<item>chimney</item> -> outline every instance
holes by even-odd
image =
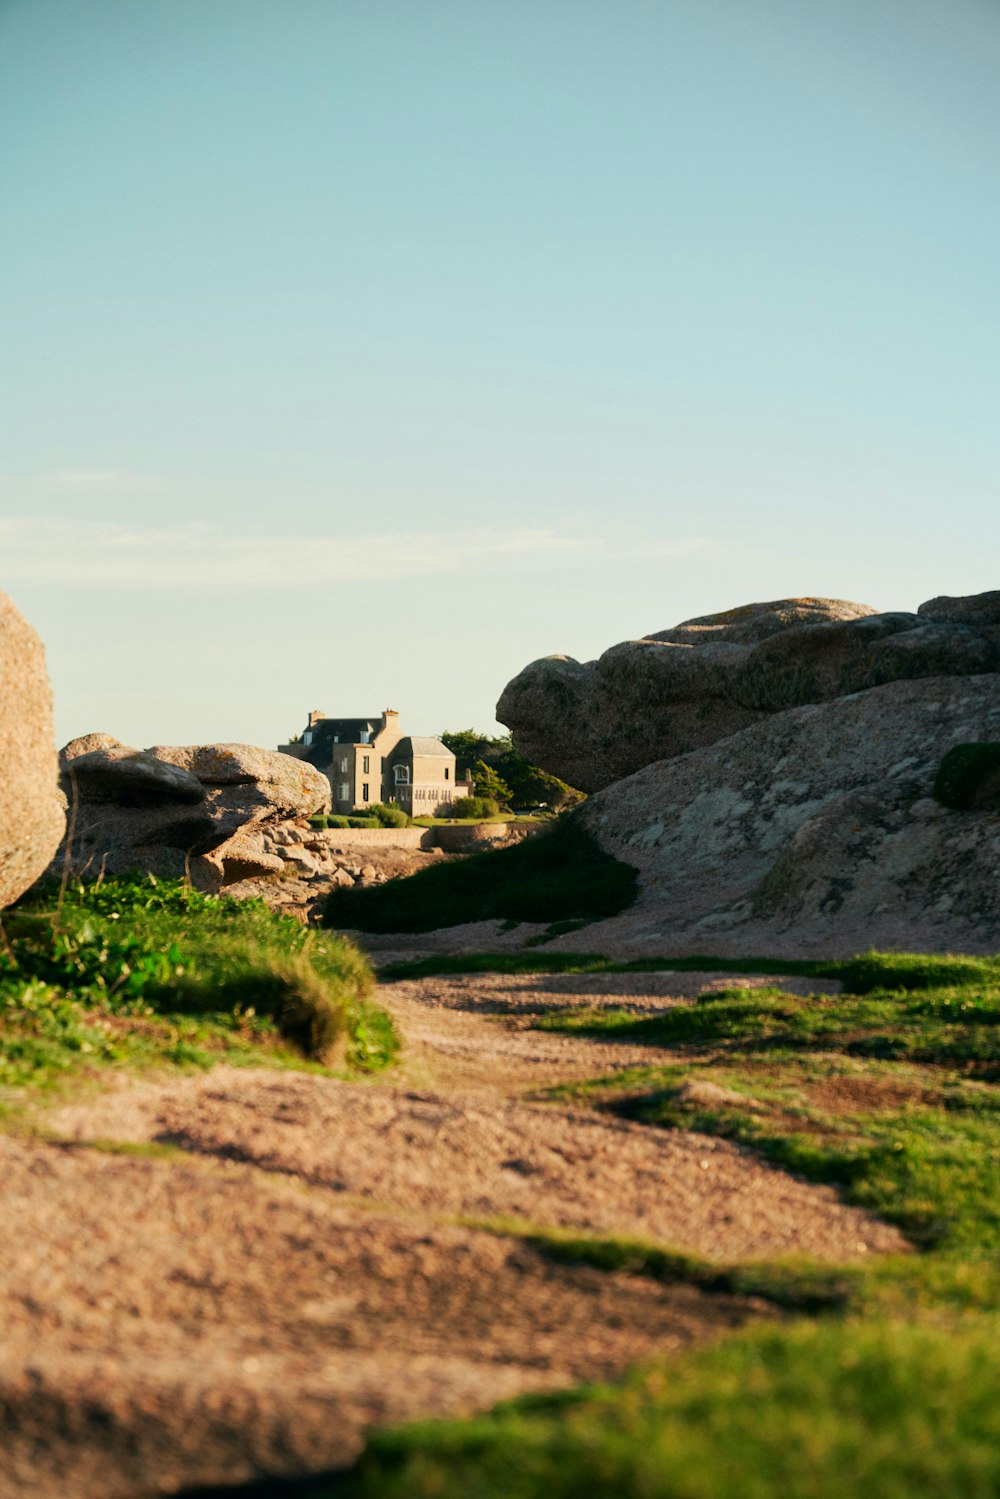
[[[324,719],[325,715],[322,710],[313,710],[308,715],[308,727],[312,727],[318,722]]]

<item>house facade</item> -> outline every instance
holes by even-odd
[[[388,708],[377,718],[328,718],[319,710],[312,711],[300,739],[278,746],[279,751],[307,761],[326,774],[331,783],[333,810],[337,813],[363,813],[366,806],[378,803],[397,804],[410,816],[447,816],[455,798],[473,792],[469,784],[456,781],[456,757],[437,737],[402,736],[397,711]]]

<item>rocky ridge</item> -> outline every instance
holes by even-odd
[[[612,647],[597,660],[583,664],[564,656],[551,656],[529,664],[505,689],[496,708],[499,720],[510,727],[516,748],[547,770],[590,792],[599,790],[651,763],[697,750],[792,708],[830,701],[894,681],[983,675],[1000,671],[1000,590],[968,598],[935,598],[912,612],[877,613],[865,605],[839,600],[796,598],[754,604],[686,621],[681,625]]]
[[[595,950],[742,953],[761,951],[783,956],[845,956],[873,945],[896,950],[994,952],[1000,944],[1000,815],[995,811],[954,811],[940,805],[930,793],[944,751],[965,740],[1000,739],[1000,680],[987,676],[892,683],[830,703],[796,708],[703,749],[651,765],[591,798],[581,814],[604,847],[640,869],[641,894],[638,905],[614,921],[589,928],[586,943]]]
[[[639,869],[641,897],[631,911],[587,930],[587,947],[622,956],[656,953],[847,955],[874,945],[896,950],[994,952],[1000,947],[1000,807],[994,795],[971,799],[967,811],[941,805],[932,794],[943,755],[959,744],[1000,741],[1000,590],[968,598],[936,598],[914,614],[874,614],[861,605],[810,599],[746,606],[612,649],[590,666],[549,660],[529,666],[506,691],[497,713],[515,728],[518,745],[553,772],[602,788],[579,813],[605,849]],[[559,714],[544,715],[568,680],[576,685]],[[614,767],[632,764],[639,767],[606,785]],[[579,946],[579,935],[555,941],[554,948]]]

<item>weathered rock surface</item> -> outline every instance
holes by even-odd
[[[75,759],[97,749],[108,749],[121,748],[121,742],[111,735],[103,732],[95,732],[77,738],[69,742],[60,753],[61,760]]]
[[[647,767],[590,799],[580,814],[605,848],[640,869],[642,895],[631,912],[587,930],[588,950],[847,955],[873,944],[899,950],[993,952],[1000,950],[1000,815],[947,810],[930,797],[942,754],[963,741],[1000,739],[1000,675],[992,674],[890,683],[833,702],[795,708],[766,719],[710,746]],[[580,941],[578,933],[553,947]]]
[[[1000,670],[1000,592],[959,599],[935,599],[915,613],[876,613],[865,605],[836,600],[802,598],[755,604],[693,620],[643,639],[619,644],[586,665],[558,655],[531,663],[503,690],[496,716],[511,728],[516,747],[528,758],[584,790],[595,791],[655,761],[689,753],[793,707],[828,701],[894,681],[987,674]]]
[[[260,874],[281,872],[283,862],[250,838],[252,829],[284,819],[327,812],[331,803],[328,779],[305,762],[252,746],[232,744],[138,750],[121,744],[107,735],[89,735],[68,744],[63,752],[64,784],[76,812],[71,861],[80,873],[123,873],[136,868],[169,878],[190,873],[199,884],[212,887]]]
[[[0,593],[0,909],[11,904],[41,876],[60,843],[65,824],[65,804],[60,789],[53,729],[51,695],[41,640],[6,594]]]
[[[175,802],[188,805],[198,804],[206,799],[204,787],[195,776],[157,758],[148,751],[139,751],[120,744],[106,746],[76,755],[62,752],[68,778],[76,787],[79,799],[88,804],[107,804],[129,807],[155,806],[164,802]]]
[[[918,615],[939,623],[967,625],[982,632],[996,643],[1000,640],[1000,590],[993,590],[976,595],[960,597],[940,596],[919,606]]]

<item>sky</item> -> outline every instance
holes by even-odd
[[[60,740],[100,729],[132,744],[246,741],[272,747],[303,727],[308,709],[352,717],[396,707],[408,732],[495,727],[494,706],[505,683],[532,659],[557,652],[587,661],[617,642],[754,600],[811,594],[909,610],[931,596],[1000,588],[1000,5],[986,0],[400,0],[0,0],[0,581],[46,642]]]

